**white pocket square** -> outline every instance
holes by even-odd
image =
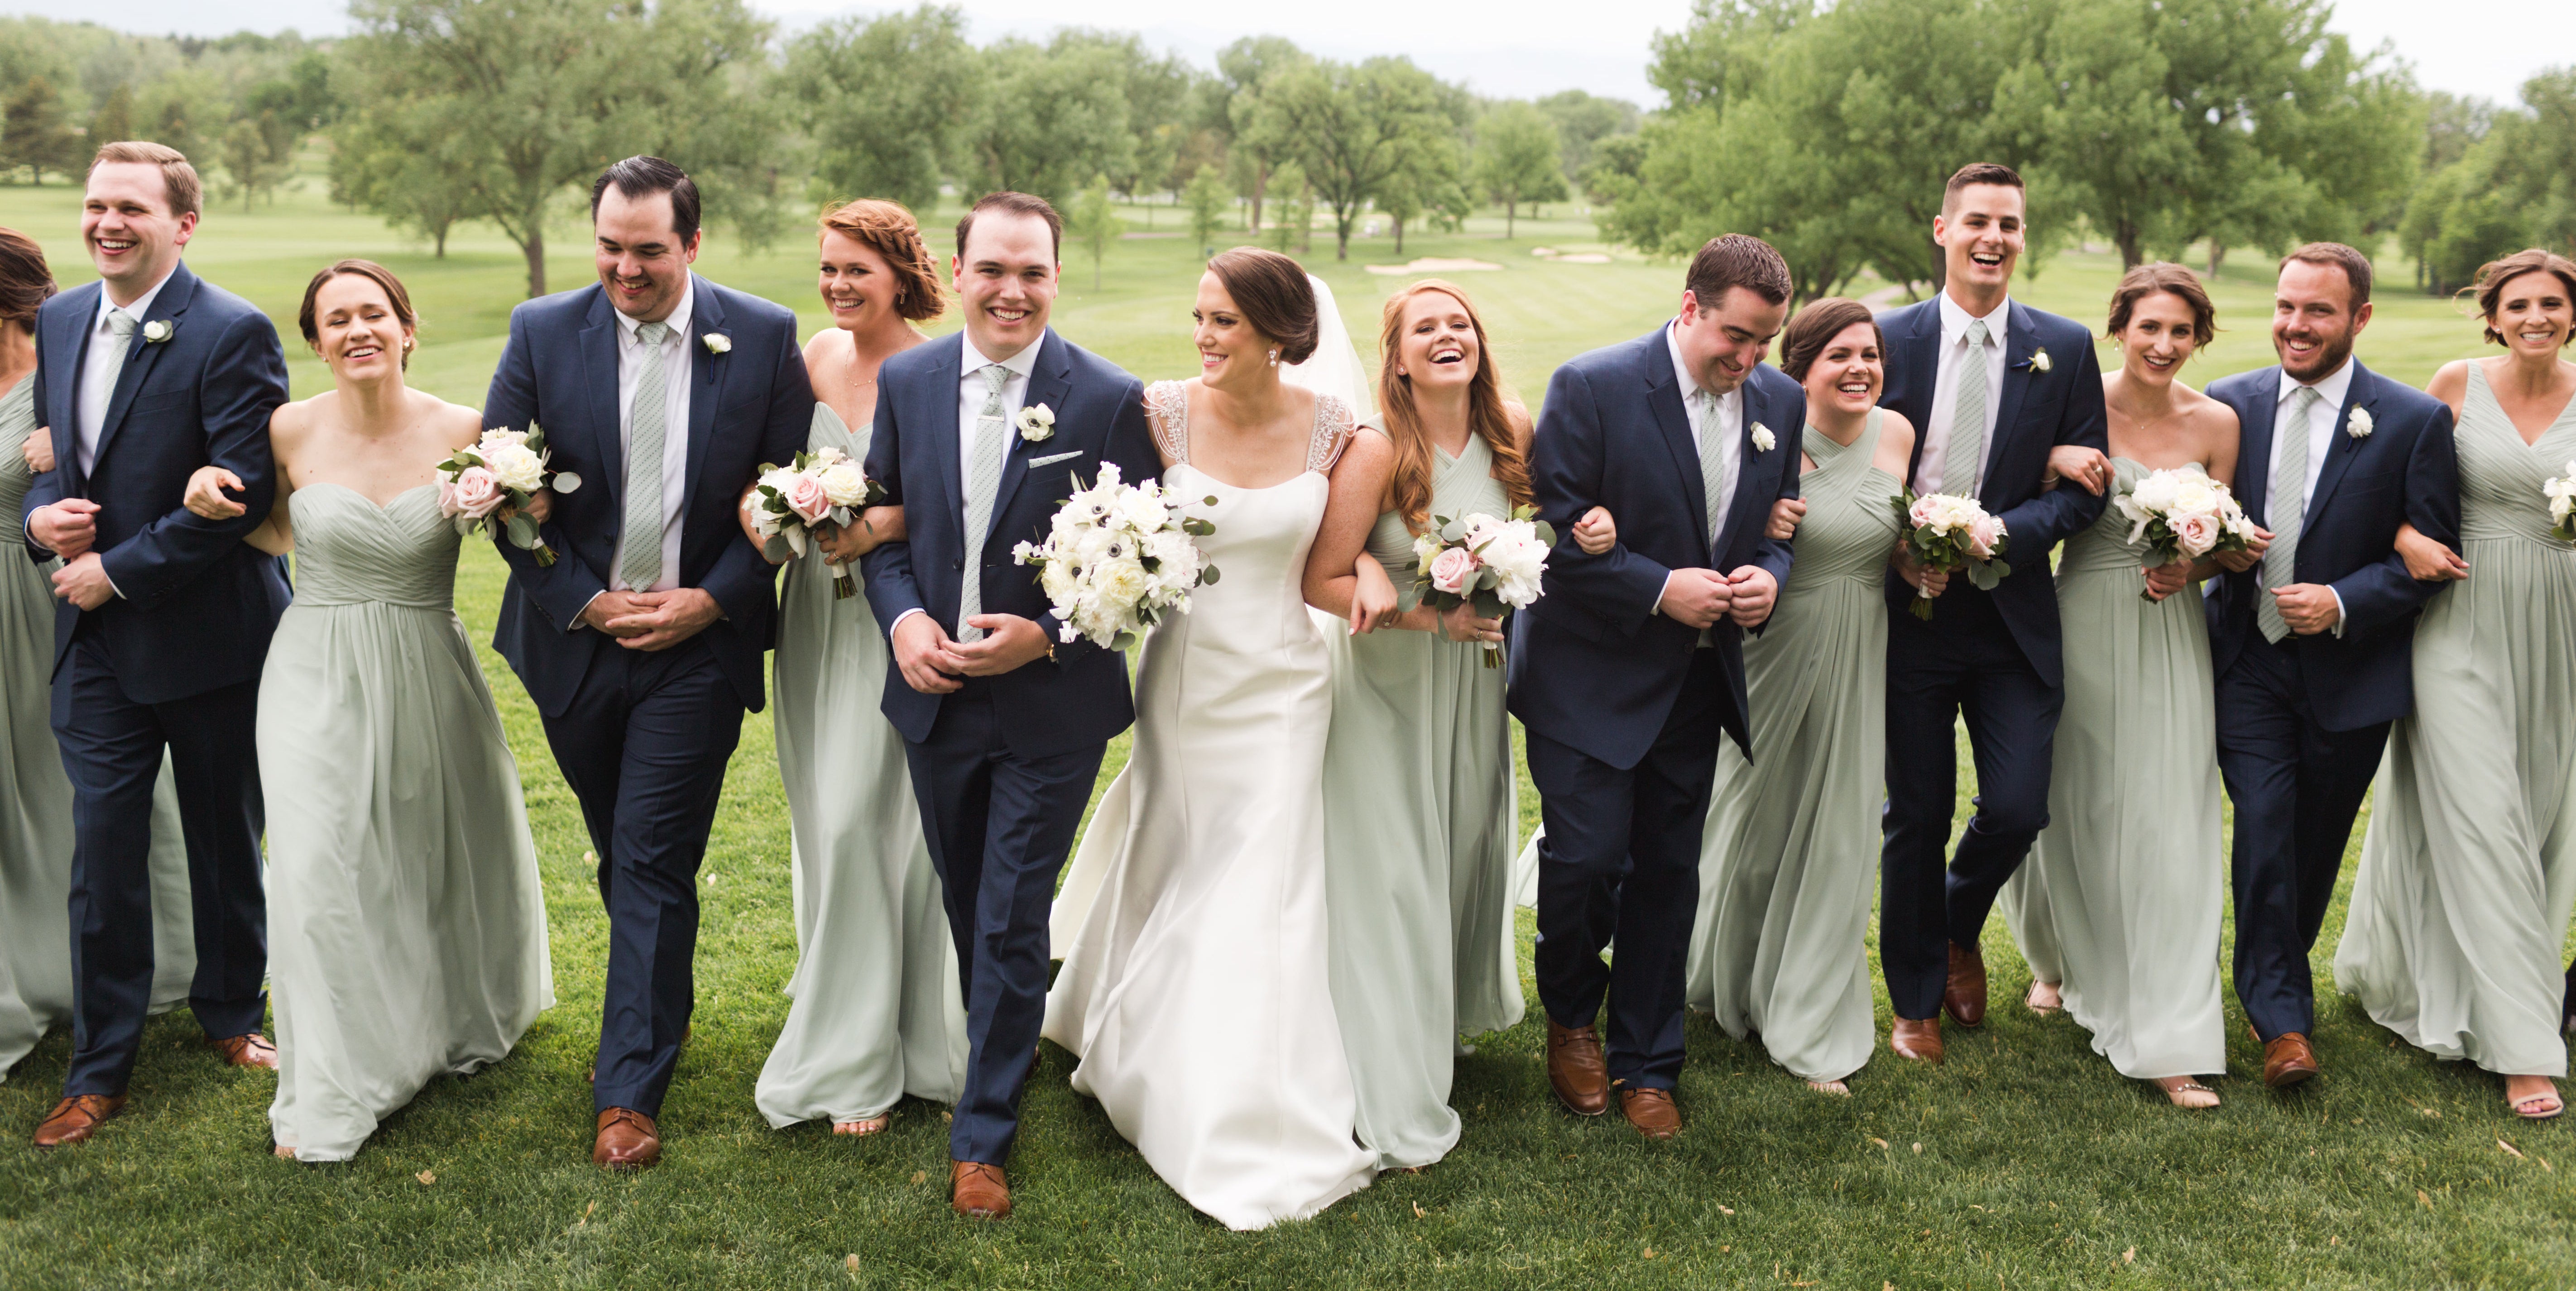
[[[1032,459],[1028,463],[1028,469],[1034,469],[1075,458],[1082,455],[1081,449]]]

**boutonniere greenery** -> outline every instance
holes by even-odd
[[[1021,408],[1017,416],[1017,424],[1022,440],[1031,443],[1041,443],[1051,438],[1054,433],[1055,415],[1047,404],[1039,403]]]
[[[729,353],[732,347],[730,337],[726,334],[718,332],[709,332],[702,337],[702,343],[711,355],[723,355]]]
[[[2047,374],[2052,368],[2052,361],[2045,348],[2035,348],[2025,362],[2028,368],[2036,374]]]
[[[2366,408],[2354,407],[2347,420],[2346,432],[2352,439],[2359,440],[2366,439],[2374,430],[2374,423]]]
[[[1758,452],[1770,452],[1776,445],[1776,438],[1771,430],[1766,426],[1757,422],[1751,427],[1751,443]]]
[[[157,319],[147,322],[141,330],[145,342],[155,344],[168,341],[174,333],[175,329],[171,319]]]

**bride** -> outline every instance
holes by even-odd
[[[1153,1167],[1190,1204],[1238,1231],[1310,1216],[1370,1182],[1375,1162],[1353,1139],[1355,1098],[1327,980],[1321,769],[1331,709],[1326,647],[1299,591],[1307,559],[1329,504],[1374,509],[1376,498],[1335,498],[1326,478],[1355,424],[1349,399],[1282,380],[1324,347],[1323,365],[1360,370],[1325,289],[1285,255],[1241,247],[1210,260],[1194,309],[1200,377],[1152,384],[1145,396],[1167,484],[1215,527],[1200,543],[1224,579],[1194,592],[1192,613],[1167,619],[1144,645],[1137,683],[1139,717],[1132,758],[1102,799],[1052,911],[1052,941],[1066,960],[1049,997],[1043,1034],[1079,1056],[1071,1086],[1095,1099]]]

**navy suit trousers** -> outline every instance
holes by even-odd
[[[952,1111],[951,1154],[954,1161],[1005,1163],[1016,1133],[1019,1101],[1034,1062],[1049,983],[1049,915],[1059,873],[1069,853],[1105,752],[1105,743],[1034,759],[1010,751],[993,689],[970,678],[964,689],[945,697],[926,740],[906,744],[907,760],[956,947],[971,1050],[963,1090]]]
[[[601,647],[565,712],[544,720],[550,748],[580,803],[598,864],[597,880],[610,923],[610,941],[594,1087],[595,1111],[622,1107],[658,1117],[693,1010],[693,959],[699,919],[697,881],[729,759],[738,741],[745,707],[703,638],[692,638],[664,651]]]
[[[208,1036],[219,1039],[257,1032],[265,1014],[265,905],[260,844],[264,818],[257,761],[248,751],[256,724],[259,685],[256,679],[156,705],[137,703],[127,696],[93,617],[85,616],[54,679],[51,720],[74,797],[75,841],[69,902],[74,984],[74,1050],[63,1094],[123,1095],[136,1061],[154,973],[152,889],[149,874],[154,788],[168,750],[189,864],[197,963],[190,1006]]]
[[[2216,685],[2218,761],[2234,811],[2232,882],[2235,907],[2234,981],[2249,1020],[2265,1042],[2287,1032],[2313,1033],[2314,1011],[2309,955],[2319,935],[2357,814],[2381,761],[2391,722],[2337,732],[2322,728],[2314,715],[2295,655],[2295,637],[2273,644],[2252,638]]]

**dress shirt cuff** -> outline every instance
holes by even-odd
[[[605,595],[605,591],[595,594],[590,600],[585,602],[581,610],[576,615],[573,622],[565,631],[569,632],[589,629],[586,619],[588,609],[600,596]]]
[[[1655,601],[1650,609],[1650,616],[1663,613],[1663,603],[1670,590],[1671,581],[1678,571],[1668,573]]]
[[[2327,589],[2335,599],[2338,613],[2336,622],[2331,631],[2336,638],[2340,639],[2344,636],[2348,618],[2343,599],[2338,591],[2329,584]]]
[[[919,607],[914,607],[899,613],[896,619],[886,628],[889,639],[899,626],[910,617],[926,613],[926,610]]]

